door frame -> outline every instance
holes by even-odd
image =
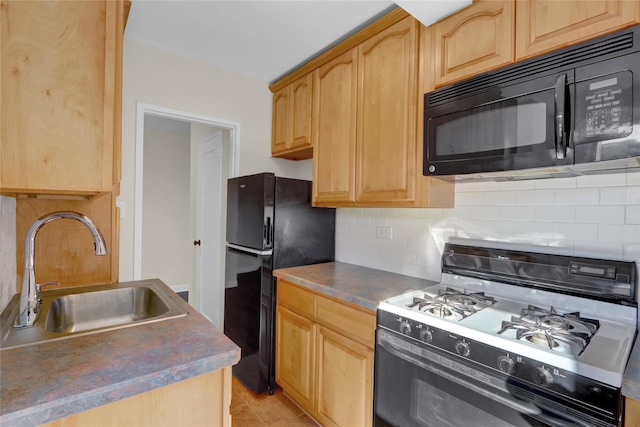
[[[144,139],[144,118],[145,114],[212,126],[228,130],[230,138],[229,157],[229,177],[237,177],[239,173],[240,133],[240,123],[225,119],[221,119],[196,113],[140,102],[136,102],[135,162],[134,169],[134,221],[133,252],[133,280],[141,280],[142,254],[142,213],[143,179]]]

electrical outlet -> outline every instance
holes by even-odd
[[[376,230],[376,236],[377,238],[386,239],[392,239],[392,228],[390,227],[382,226],[378,226]]]

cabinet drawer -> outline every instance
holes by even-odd
[[[280,279],[278,280],[277,295],[277,302],[295,312],[313,320],[315,319],[315,310],[316,296],[313,294],[287,282]]]
[[[317,300],[316,316],[318,322],[346,336],[371,348],[375,346],[375,316],[374,312],[368,313],[318,295]]]

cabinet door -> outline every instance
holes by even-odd
[[[290,133],[291,127],[289,125],[290,120],[289,115],[289,110],[291,87],[287,86],[276,92],[273,96],[272,129],[272,155],[276,156],[279,153],[286,151],[290,147],[291,131]]]
[[[312,75],[308,74],[274,93],[273,98],[272,139],[272,156],[299,160],[312,158],[313,154],[311,133],[312,97]]]
[[[292,130],[290,148],[301,148],[312,147],[311,128],[312,106],[312,74],[309,74],[299,79],[291,85],[291,97],[290,101],[291,109],[290,114]]]
[[[413,200],[416,176],[416,137],[415,132],[417,84],[417,21],[411,18],[406,18],[361,44],[358,49],[358,64],[359,92],[357,120],[357,144],[356,148],[357,202],[399,201]]]
[[[373,350],[366,347],[319,325],[317,337],[317,403],[316,416],[318,421],[324,426],[366,426],[372,424],[372,410],[373,394],[372,390],[373,370]]]
[[[333,202],[354,201],[355,170],[356,128],[357,78],[357,49],[352,49],[327,63],[314,72],[314,82],[313,129],[312,136],[315,146],[313,168],[313,201],[316,206]]]
[[[315,397],[315,340],[316,326],[309,320],[296,314],[289,310],[278,305],[276,309],[276,381],[294,401],[309,413],[313,413]]]
[[[4,194],[12,192],[21,193],[94,194],[111,191],[114,180],[114,150],[118,153],[113,141],[119,138],[119,131],[113,126],[120,121],[115,116],[114,109],[118,111],[119,69],[121,48],[118,44],[123,30],[122,2],[102,1],[79,2],[71,1],[12,1],[3,3],[0,18],[1,109],[0,186]]]
[[[537,55],[573,44],[620,29],[638,22],[639,1],[617,0],[562,1],[546,0],[517,0],[516,5],[516,59],[521,59]]]
[[[494,1],[479,0],[461,11],[432,25],[434,79],[436,87],[443,86],[468,77],[512,63],[514,59],[514,0]]]

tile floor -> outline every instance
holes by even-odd
[[[230,409],[233,427],[264,427],[268,426],[289,427],[318,427],[318,425],[298,407],[284,395],[280,388],[272,396],[267,393],[257,394],[247,388],[238,380],[232,376],[232,397]]]

